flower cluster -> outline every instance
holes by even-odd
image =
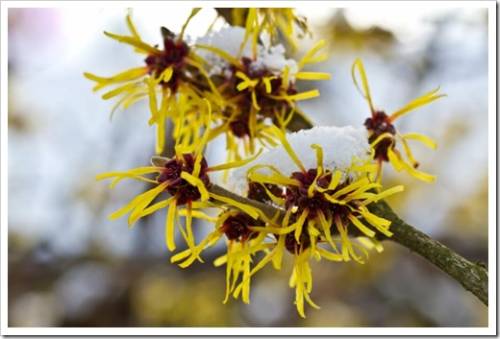
[[[131,46],[145,58],[142,65],[109,77],[101,77],[85,72],[86,77],[96,83],[94,91],[113,85],[102,99],[118,98],[113,110],[125,108],[142,99],[149,101],[149,125],[156,125],[156,149],[150,166],[100,174],[97,179],[112,179],[110,188],[127,178],[146,182],[151,186],[109,217],[113,219],[128,215],[129,226],[151,213],[166,210],[165,243],[169,251],[177,251],[179,234],[184,241],[183,249],[173,254],[170,261],[184,268],[203,261],[203,251],[221,241],[226,242],[226,253],[216,259],[213,264],[226,267],[226,291],[224,303],[233,297],[250,303],[250,283],[253,276],[269,264],[276,269],[282,269],[284,256],[288,253],[294,258],[289,284],[295,291],[295,303],[300,316],[305,317],[305,304],[318,308],[311,298],[312,280],[311,260],[365,263],[370,250],[383,251],[379,240],[392,236],[391,221],[373,212],[371,205],[404,190],[402,184],[386,189],[382,185],[382,163],[388,161],[398,170],[404,170],[418,179],[432,181],[434,177],[419,170],[406,140],[414,139],[435,149],[435,144],[427,137],[414,133],[399,135],[392,123],[399,117],[442,96],[433,91],[413,101],[391,115],[374,109],[363,64],[357,59],[352,68],[353,80],[359,89],[356,71],[361,78],[361,91],[369,105],[372,116],[365,121],[365,128],[315,127],[308,130],[293,131],[290,124],[297,118],[308,120],[297,104],[300,100],[318,98],[319,90],[299,91],[300,80],[329,80],[330,74],[303,70],[307,65],[325,60],[326,54],[321,52],[326,42],[319,41],[299,59],[289,57],[285,46],[296,47],[295,28],[307,33],[306,20],[296,16],[292,9],[249,9],[232,9],[231,15],[234,26],[225,27],[189,43],[184,34],[186,27],[200,9],[193,9],[178,35],[162,27],[162,48],[143,42],[129,14],[126,19],[130,35],[105,34],[113,39]],[[226,138],[227,161],[219,165],[210,164],[203,153],[212,139],[222,135]],[[193,217],[213,223],[214,229],[202,240],[194,238]],[[162,157],[167,138],[173,138],[173,158]],[[224,187],[217,184],[210,173],[225,171]],[[406,159],[398,152],[396,140],[402,144]],[[166,136],[166,123],[172,123],[172,135]],[[287,44],[278,43],[281,34],[287,38]]]

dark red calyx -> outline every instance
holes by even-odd
[[[243,242],[249,239],[255,238],[258,234],[249,229],[250,226],[259,226],[259,222],[246,214],[242,213],[238,213],[238,214],[231,216],[226,219],[221,227],[223,232],[229,240],[235,240]]]
[[[302,252],[304,250],[310,247],[311,244],[310,239],[307,233],[303,231],[299,238],[299,239],[298,243],[293,232],[292,233],[288,233],[285,238],[285,246],[288,251],[293,254],[298,254]]]
[[[185,59],[189,53],[189,46],[184,41],[180,41],[176,39],[174,34],[166,28],[162,27],[162,33],[164,46],[163,50],[157,53],[148,55],[145,61],[148,67],[150,74],[157,78],[162,74],[164,70],[173,65],[173,72],[172,77],[168,83],[161,81],[160,84],[168,87],[175,91],[177,89],[179,80],[182,74],[181,69],[185,62]]]
[[[177,205],[183,205],[190,202],[200,200],[201,195],[197,187],[192,185],[181,177],[182,171],[193,174],[195,158],[193,154],[184,154],[179,158],[172,159],[164,165],[164,169],[160,174],[156,180],[160,183],[168,181],[169,183],[166,189],[171,195],[177,197]],[[205,158],[202,158],[200,172],[198,176],[206,186],[210,186],[210,180],[207,172],[208,166]]]
[[[244,57],[241,60],[243,68],[232,67],[232,77],[228,79],[229,83],[229,90],[232,96],[238,97],[237,103],[241,112],[243,112],[242,116],[246,118],[253,108],[252,92],[255,92],[257,103],[260,108],[258,118],[265,117],[271,118],[275,123],[277,122],[276,115],[277,112],[288,112],[292,109],[289,101],[269,97],[274,96],[282,95],[282,89],[283,79],[280,77],[270,80],[271,90],[268,94],[266,86],[261,80],[255,88],[238,91],[236,86],[243,80],[236,76],[237,70],[242,72],[251,79],[260,79],[266,77],[274,76],[273,72],[269,69],[263,68],[258,69],[251,67],[252,59]],[[296,94],[297,91],[293,83],[289,83],[286,94],[291,95]],[[247,134],[239,134],[242,135],[249,135]]]
[[[389,117],[382,111],[375,111],[370,118],[366,119],[364,124],[367,129],[370,133],[369,142],[371,143],[375,141],[381,134],[388,133],[394,135],[396,134],[396,130]],[[395,142],[394,138],[386,138],[381,141],[375,146],[375,158],[384,161],[388,161],[387,153],[389,148],[395,146]]]
[[[230,122],[229,127],[231,131],[235,136],[239,138],[243,138],[250,135],[249,123],[247,115],[241,115],[236,119]]]
[[[306,172],[296,172],[292,173],[291,178],[296,180],[301,184],[298,186],[291,186],[286,187],[285,196],[285,207],[288,209],[295,206],[298,207],[299,214],[306,209],[310,210],[307,218],[312,219],[316,217],[318,211],[327,211],[330,204],[328,200],[326,200],[320,192],[315,191],[312,197],[308,197],[308,190],[316,177],[317,173],[317,169],[310,169]],[[326,174],[325,176],[320,178],[322,183],[329,182],[328,177],[332,178],[330,174]]]

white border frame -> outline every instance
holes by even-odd
[[[0,198],[1,202],[0,217],[1,225],[0,247],[1,253],[0,272],[1,276],[0,287],[1,309],[0,328],[2,335],[237,335],[399,335],[403,334],[422,335],[496,335],[496,308],[497,304],[496,287],[497,267],[496,236],[496,128],[497,124],[496,119],[496,1],[406,1],[402,2],[388,1],[261,1],[170,1],[166,2],[144,1],[122,1],[118,2],[108,1],[73,1],[69,2],[51,1],[2,1],[0,5],[1,77],[1,98],[0,133],[1,147],[0,151],[1,171]],[[385,5],[393,7],[405,7],[414,6],[486,8],[488,12],[488,126],[488,150],[489,154],[488,171],[489,189],[488,193],[489,247],[489,298],[490,302],[488,327],[419,328],[411,327],[372,328],[322,327],[260,327],[256,328],[242,327],[223,328],[213,327],[187,327],[149,328],[145,327],[87,328],[68,328],[8,327],[7,319],[8,299],[7,269],[8,223],[8,183],[7,166],[8,156],[7,137],[8,105],[7,101],[8,79],[7,29],[9,8],[42,8],[57,7],[61,8],[78,6],[87,7],[156,7],[160,6],[213,7],[295,7],[305,4],[309,6],[362,8]]]

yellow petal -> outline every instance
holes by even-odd
[[[153,54],[156,54],[160,52],[158,49],[145,43],[136,37],[124,36],[111,33],[107,32],[104,32],[105,35],[109,37],[122,43],[125,43],[135,47],[145,52]]]
[[[333,249],[337,250],[337,247],[331,236],[331,218],[330,221],[326,220],[324,213],[321,210],[318,214],[318,217],[323,230],[323,232],[326,238],[328,243],[330,244]]]
[[[306,172],[306,169],[293,149],[286,138],[285,134],[277,127],[273,125],[271,128],[273,134],[279,138],[283,147],[293,161],[301,171]]]
[[[447,96],[443,94],[438,95],[437,93],[440,89],[439,87],[413,100],[406,105],[389,116],[390,120],[393,121],[413,110],[430,103],[442,97]]]
[[[436,180],[436,176],[417,170],[412,166],[405,163],[404,164],[404,169],[412,176],[420,180],[425,182],[430,183],[434,182]]]
[[[194,186],[197,188],[201,196],[201,201],[207,201],[209,198],[209,193],[202,180],[182,170],[181,174],[181,178],[185,179],[188,183]]]
[[[136,168],[126,171],[119,171],[107,172],[96,175],[96,180],[101,180],[110,178],[115,177],[133,177],[133,176],[146,174],[153,173],[157,173],[161,172],[162,169],[158,167],[154,166],[155,167],[148,166],[146,167],[140,167]]]
[[[337,191],[332,195],[330,196],[335,199],[336,199],[346,194],[370,184],[370,181],[365,177],[364,177]]]
[[[338,185],[339,184],[342,177],[342,172],[336,169],[332,176],[331,180],[328,187],[328,190],[334,190]]]
[[[392,237],[392,232],[389,231],[389,227],[391,223],[389,220],[379,217],[376,215],[370,212],[365,208],[360,209],[361,214],[365,219],[367,221],[379,231],[388,237]]]
[[[393,134],[389,133],[390,132],[385,132],[378,136],[370,145],[373,148],[383,140],[386,139],[392,139],[394,138]]]
[[[355,85],[358,90],[361,94],[367,101],[371,112],[374,112],[374,107],[372,101],[371,95],[365,70],[361,59],[357,58],[353,64],[351,71],[352,78]],[[359,85],[356,76],[356,70],[357,70],[361,78],[362,89]]]
[[[248,178],[250,181],[257,182],[262,184],[266,184],[289,185],[298,186],[299,182],[296,180],[288,178],[278,174],[264,175],[260,173],[253,172],[249,172],[251,173],[248,173]]]
[[[434,150],[437,148],[437,145],[435,141],[428,137],[424,135],[417,133],[408,133],[401,136],[405,139],[417,140],[418,141],[422,143],[428,147]]]
[[[140,40],[140,37],[137,31],[135,26],[132,21],[130,12],[128,13],[126,17],[126,20],[127,26],[133,37],[134,37],[139,40]]]
[[[311,146],[316,152],[317,165],[318,173],[322,173],[323,171],[323,150],[321,146],[317,144],[312,144]]]
[[[145,75],[148,71],[147,67],[139,67],[135,68],[132,68],[116,74],[110,77],[101,77],[85,71],[84,76],[88,79],[99,83],[100,84],[93,89],[97,89],[111,84],[116,83],[135,80]]]
[[[375,236],[375,232],[371,230],[362,223],[359,219],[352,215],[349,215],[348,217],[351,222],[364,234],[368,237],[370,237],[370,238]]]
[[[198,48],[207,50],[215,54],[229,62],[231,64],[236,66],[240,65],[240,61],[236,58],[230,55],[230,54],[223,50],[213,46],[202,44],[196,44],[195,47]]]
[[[138,83],[134,82],[136,83],[128,83],[124,85],[118,87],[112,90],[107,92],[102,95],[102,99],[107,100],[116,96],[124,92],[129,92],[134,89],[138,86]]]
[[[313,63],[314,57],[319,50],[326,46],[326,41],[322,39],[317,42],[303,57],[299,62],[298,65],[298,69],[302,69],[304,65],[311,63]]]
[[[183,38],[184,33],[188,25],[191,20],[201,9],[202,8],[193,8],[189,16],[183,25],[181,29],[181,31],[178,38],[180,40],[184,39]]]
[[[216,200],[233,206],[239,209],[255,219],[258,219],[261,213],[259,210],[249,205],[235,201],[235,200],[210,192],[209,193],[210,197]]]
[[[393,166],[395,170],[399,172],[400,171],[404,168],[404,163],[401,158],[399,154],[395,152],[394,151],[390,146],[388,149],[387,155],[389,160],[389,161]],[[411,166],[410,166],[410,167],[414,168]]]
[[[302,233],[302,229],[305,221],[306,220],[309,213],[309,209],[305,209],[301,214],[297,221],[292,226],[296,227],[295,228],[294,236],[296,241],[298,242],[300,241],[300,237]]]
[[[249,229],[256,232],[260,232],[278,234],[278,235],[282,234],[286,234],[291,232],[295,230],[296,226],[295,224],[285,227],[278,227],[266,226],[264,227],[250,226]]]
[[[145,209],[144,209],[140,215],[140,217],[143,217],[151,214],[160,209],[167,207],[175,198],[176,197],[171,197],[167,199],[160,202],[156,203]]]
[[[317,247],[317,251],[320,253],[321,257],[322,257],[328,260],[336,262],[340,262],[343,261],[343,256],[339,254],[330,252],[321,247]]]
[[[284,99],[288,101],[298,101],[310,99],[321,96],[319,90],[315,89],[307,91],[291,95],[285,95],[281,97],[270,96],[270,97],[278,99]]]
[[[367,205],[371,203],[372,202],[376,202],[385,198],[391,195],[404,191],[404,186],[402,185],[398,185],[393,187],[375,195],[363,201],[363,205]]]
[[[166,221],[166,229],[165,234],[167,247],[170,251],[174,251],[176,247],[175,242],[175,220],[177,203],[176,200],[173,200],[170,205],[169,207],[167,216]]]
[[[296,79],[305,80],[327,80],[331,79],[331,75],[329,73],[317,72],[299,72],[295,75]]]

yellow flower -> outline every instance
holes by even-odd
[[[175,156],[171,159],[159,157],[152,157],[153,166],[141,167],[125,171],[104,173],[97,176],[98,180],[114,178],[109,187],[114,187],[117,183],[126,178],[143,181],[153,184],[153,187],[135,198],[126,205],[110,215],[110,219],[116,219],[130,212],[128,221],[130,226],[141,218],[157,211],[168,207],[165,235],[167,248],[171,251],[175,250],[176,246],[174,239],[176,216],[181,215],[186,217],[185,231],[180,227],[181,233],[190,248],[194,248],[195,242],[191,226],[192,226],[192,216],[206,218],[202,212],[192,210],[208,207],[212,207],[218,204],[230,205],[246,213],[254,218],[259,218],[260,211],[255,208],[240,203],[232,199],[217,194],[210,191],[211,184],[209,173],[245,165],[256,157],[243,160],[209,167],[203,154],[209,135],[208,126],[211,120],[210,102],[206,101],[208,109],[204,115],[205,119],[205,126],[198,125],[196,130],[206,130],[201,136],[197,136],[191,140],[184,138],[177,138],[175,148]],[[168,193],[169,197],[156,203],[150,204],[164,193]],[[145,175],[156,174],[152,178]]]
[[[141,99],[149,98],[150,117],[149,124],[157,124],[156,153],[160,154],[163,150],[165,142],[165,128],[167,119],[172,119],[175,124],[181,110],[189,111],[194,107],[201,106],[203,97],[207,88],[214,93],[211,97],[217,97],[216,89],[202,66],[203,62],[193,51],[183,39],[185,29],[190,21],[199,10],[194,8],[178,36],[164,27],[161,30],[163,41],[163,50],[142,40],[129,15],[127,15],[126,20],[130,35],[121,35],[105,32],[105,35],[121,43],[127,44],[133,47],[135,52],[145,55],[144,65],[124,71],[109,77],[98,76],[90,73],[84,73],[85,77],[97,83],[93,89],[95,91],[111,86],[116,86],[101,96],[106,100],[114,98],[118,99],[112,110],[112,114],[118,108],[127,108]],[[161,99],[156,98],[160,93]]]
[[[306,17],[297,16],[294,9],[290,8],[232,8],[232,24],[246,27],[246,39],[252,37],[252,41],[256,41],[258,36],[263,32],[269,34],[272,40],[277,40],[279,36],[285,38],[286,40],[294,50],[298,47],[296,39],[295,27],[299,28],[301,35],[310,34],[308,27]]]
[[[189,266],[198,258],[203,250],[215,244],[221,237],[225,235],[227,242],[227,253],[214,261],[214,266],[226,265],[226,294],[223,302],[226,303],[231,295],[237,299],[241,293],[243,302],[250,303],[250,277],[265,265],[258,265],[251,269],[251,265],[254,255],[259,252],[268,250],[273,244],[264,242],[267,234],[263,232],[258,232],[251,230],[255,227],[263,227],[266,223],[238,210],[233,209],[229,209],[219,215],[215,224],[215,230],[212,232],[194,248],[189,248],[175,255],[171,258],[171,262],[180,262],[179,266],[184,268]],[[266,219],[265,215],[261,212],[260,219]]]
[[[364,257],[367,253],[364,247],[382,249],[376,238],[377,232],[387,237],[393,236],[390,230],[391,222],[369,211],[368,205],[385,198],[390,195],[403,191],[403,186],[399,185],[383,191],[380,183],[370,181],[370,175],[375,171],[373,164],[354,162],[349,171],[343,173],[339,170],[323,168],[323,149],[317,144],[310,145],[316,153],[317,164],[315,168],[306,168],[281,131],[275,127],[274,131],[287,153],[299,169],[288,176],[282,174],[275,166],[263,164],[254,166],[248,170],[248,181],[261,185],[271,201],[286,211],[280,227],[269,226],[263,227],[252,227],[254,231],[276,234],[279,238],[274,249],[264,258],[263,262],[273,261],[275,267],[279,267],[283,250],[286,249],[295,255],[295,263],[290,285],[296,289],[296,303],[299,314],[304,317],[304,300],[315,307],[309,296],[312,288],[312,279],[308,259],[314,258],[318,260],[322,258],[333,261],[348,261],[352,259],[359,263],[365,263]],[[273,193],[266,185],[271,185],[282,188],[273,190],[282,194]],[[358,237],[360,241],[355,243],[350,237]],[[325,249],[324,245],[328,245],[330,250]]]
[[[420,164],[415,160],[407,140],[414,140],[422,143],[433,150],[437,147],[436,143],[430,138],[422,134],[416,133],[399,134],[393,124],[397,119],[413,110],[430,103],[444,96],[443,94],[438,94],[439,88],[431,91],[413,100],[403,107],[389,115],[383,111],[375,109],[373,104],[363,63],[360,59],[356,59],[352,67],[352,76],[356,86],[368,103],[371,113],[371,117],[365,120],[365,125],[370,134],[369,141],[374,153],[374,157],[377,161],[379,166],[378,179],[381,180],[382,168],[382,162],[390,162],[397,171],[404,170],[417,179],[427,182],[434,182],[435,176],[423,172],[416,169]],[[396,147],[397,140],[401,142],[406,159]],[[361,89],[356,78],[356,71],[358,71],[361,79]]]
[[[317,88],[299,93],[296,88],[296,80],[330,80],[330,74],[319,72],[308,72],[302,70],[306,65],[322,61],[326,58],[326,54],[317,54],[325,45],[325,41],[321,40],[314,46],[298,61],[290,59],[284,59],[284,53],[274,51],[269,58],[279,58],[283,63],[282,68],[278,69],[267,64],[263,57],[255,55],[251,58],[247,56],[231,55],[219,48],[211,45],[197,44],[197,48],[206,50],[215,54],[227,63],[223,74],[214,74],[212,78],[222,98],[222,105],[217,107],[215,119],[223,122],[212,130],[211,139],[225,132],[228,154],[228,161],[241,158],[240,150],[243,143],[244,155],[253,154],[257,143],[269,146],[276,146],[276,141],[270,129],[273,124],[285,131],[296,114],[307,120],[309,120],[296,104],[300,101],[314,98],[320,95]],[[268,48],[260,45],[263,49]]]

